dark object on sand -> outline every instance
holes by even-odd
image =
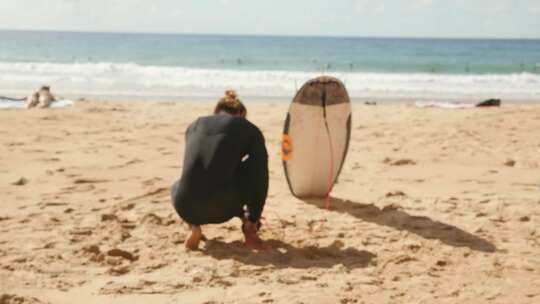
[[[477,104],[476,103],[476,107],[499,107],[501,104],[501,100],[499,99],[490,99],[481,102]]]
[[[514,167],[516,165],[516,161],[511,159],[509,159],[503,164],[506,166],[510,167]]]
[[[28,183],[28,179],[27,179],[23,177],[20,178],[20,179],[12,183],[12,185],[18,186],[22,186],[27,184]]]
[[[366,100],[365,105],[377,105],[377,102],[373,101],[367,101]]]

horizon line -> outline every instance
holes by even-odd
[[[157,31],[124,31],[82,30],[68,30],[46,29],[0,28],[0,32],[38,32],[61,33],[104,34],[129,34],[174,35],[184,35],[188,36],[192,35],[209,36],[251,37],[268,37],[291,38],[336,38],[379,39],[411,39],[454,40],[540,40],[540,37],[498,37],[476,36],[465,37],[455,36],[440,37],[428,36],[420,36],[405,35],[401,36],[383,35],[327,35],[305,34],[268,34],[246,33],[215,33],[205,32],[197,33],[191,32]]]

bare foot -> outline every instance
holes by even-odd
[[[246,247],[254,250],[265,251],[263,250],[268,250],[270,249],[268,245],[257,235],[250,237],[246,237],[245,243],[244,243]]]
[[[268,250],[269,248],[265,243],[258,235],[258,231],[257,224],[251,222],[246,220],[243,224],[242,228],[245,238],[245,246],[251,249],[258,250]]]
[[[197,250],[200,242],[203,237],[202,231],[200,226],[195,225],[191,225],[191,234],[188,239],[187,238],[184,244],[185,246],[188,250]]]

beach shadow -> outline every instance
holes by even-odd
[[[367,251],[350,248],[343,248],[343,244],[338,241],[326,247],[307,246],[303,247],[296,247],[278,240],[267,240],[266,243],[271,249],[263,251],[253,252],[245,247],[241,241],[236,241],[228,243],[217,239],[207,241],[203,252],[214,258],[219,260],[228,259],[232,259],[245,264],[260,266],[266,266],[271,265],[277,268],[297,268],[301,269],[314,268],[331,268],[337,265],[342,265],[348,269],[362,268],[375,263],[374,259],[376,255]]]
[[[424,216],[417,216],[411,215],[397,208],[387,207],[381,209],[372,204],[367,204],[331,197],[331,207],[330,212],[344,213],[355,217],[367,222],[371,222],[380,225],[391,227],[400,230],[405,230],[427,239],[436,239],[448,245],[456,247],[467,247],[476,251],[487,252],[491,253],[496,251],[496,246],[484,239],[451,225],[430,219]],[[304,202],[322,209],[326,209],[325,200],[321,199],[306,199]]]

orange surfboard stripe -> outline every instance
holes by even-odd
[[[282,160],[287,161],[291,159],[292,159],[293,153],[293,147],[292,140],[290,136],[286,134],[283,134],[282,140],[281,151]]]

